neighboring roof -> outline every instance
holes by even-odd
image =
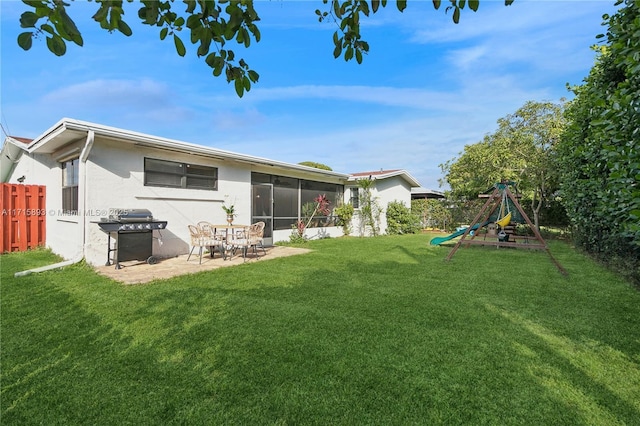
[[[31,143],[33,140],[34,139],[20,137],[12,136],[8,136],[8,138],[13,139],[11,140],[16,141],[27,145]]]
[[[429,189],[422,187],[416,188],[411,188],[411,195],[412,199],[428,199],[443,198],[445,197],[443,192]]]
[[[398,176],[404,179],[409,183],[411,187],[420,187],[419,182],[405,170],[399,169],[395,169],[391,170],[383,170],[352,173],[349,178],[349,181],[355,181],[361,178],[368,177],[375,179],[385,179]]]
[[[343,180],[348,178],[348,174],[334,172],[301,165],[282,162],[259,157],[241,154],[190,143],[131,131],[79,120],[64,118],[28,144],[28,152],[52,153],[66,145],[84,138],[89,131],[93,131],[95,135],[127,143],[205,156],[220,159],[273,167],[286,170],[293,170],[312,175],[321,175]]]
[[[32,141],[31,139],[9,136],[7,136],[0,151],[0,182],[6,182],[13,171],[21,156],[27,149],[27,145]]]

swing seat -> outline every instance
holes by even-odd
[[[503,228],[508,225],[511,221],[512,214],[510,211],[508,214],[501,219],[495,222],[498,225],[502,228]]]

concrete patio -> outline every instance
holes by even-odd
[[[199,257],[196,250],[187,262],[188,254],[172,258],[160,259],[157,264],[150,265],[145,262],[136,261],[120,262],[121,269],[116,269],[115,265],[95,267],[97,272],[114,280],[127,284],[139,284],[157,280],[165,279],[185,274],[191,274],[220,268],[266,261],[277,258],[307,253],[312,251],[308,249],[280,246],[266,247],[266,256],[260,249],[258,258],[252,252],[248,253],[245,261],[241,254],[236,254],[232,259],[224,260],[218,252],[215,253],[215,258],[211,258],[208,253],[203,255],[201,265],[199,261]]]

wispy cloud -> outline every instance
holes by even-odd
[[[46,102],[72,102],[76,104],[126,105],[136,106],[153,105],[160,103],[167,103],[171,98],[169,89],[166,85],[149,79],[131,80],[116,80],[98,79],[70,85],[57,89],[44,95],[42,99]]]

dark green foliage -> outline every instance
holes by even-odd
[[[316,162],[310,161],[305,161],[298,163],[298,164],[323,170],[332,171],[332,168],[324,164]]]
[[[344,203],[334,208],[333,213],[337,218],[337,225],[342,226],[344,235],[350,235],[351,231],[351,222],[355,212],[353,205],[349,203]]]
[[[640,101],[640,1],[627,0],[616,14],[605,18],[608,23],[605,46],[599,48],[600,54],[584,85],[572,89],[577,96],[566,113],[572,123],[565,133],[560,149],[562,174],[563,201],[573,225],[575,241],[582,248],[609,263],[613,263],[640,281],[640,112]]]
[[[447,200],[443,199],[415,199],[411,201],[411,211],[418,216],[422,228],[437,228],[443,230],[450,229],[453,219],[451,209]]]
[[[198,46],[196,53],[198,57],[204,57],[205,63],[211,67],[214,76],[222,76],[223,70],[228,83],[233,82],[236,93],[240,97],[251,88],[251,84],[258,82],[259,76],[243,59],[236,60],[234,51],[227,48],[226,44],[233,41],[246,48],[250,46],[252,39],[259,43],[261,34],[256,24],[260,19],[253,5],[253,1],[237,1],[225,2],[184,0],[184,11],[180,11],[177,3],[171,1],[141,0],[137,16],[143,24],[160,28],[159,36],[162,41],[170,34],[178,56],[186,56],[187,49],[180,35],[184,29],[189,31],[188,41]],[[70,4],[63,1],[29,0],[23,2],[34,10],[22,13],[20,20],[21,27],[29,30],[18,35],[18,45],[28,51],[32,46],[32,39],[45,34],[48,49],[57,56],[66,54],[66,42],[72,42],[79,46],[83,46],[83,40],[74,22],[66,12]],[[96,1],[99,6],[92,18],[104,29],[110,32],[117,31],[126,36],[130,36],[134,33],[124,19],[125,13],[124,2],[120,0]]]
[[[391,235],[398,234],[406,234],[417,233],[420,229],[420,220],[417,214],[416,214],[409,208],[405,206],[402,202],[395,201],[388,203],[386,211],[387,228],[386,233]]]

